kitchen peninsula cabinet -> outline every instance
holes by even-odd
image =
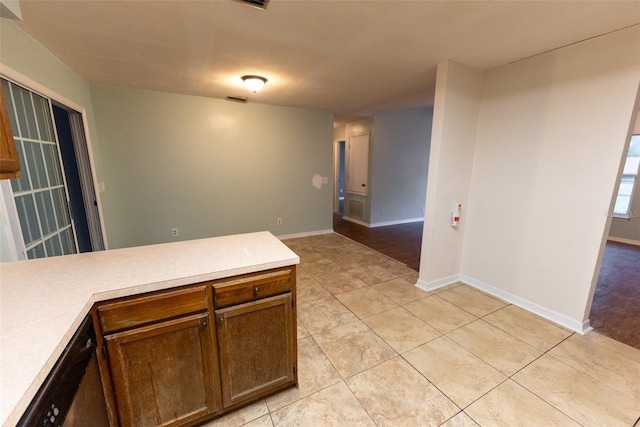
[[[98,311],[106,345],[119,420],[123,426],[177,426],[215,414],[218,410],[218,400],[215,394],[220,385],[214,370],[217,365],[214,338],[210,326],[205,286],[185,289],[146,296],[99,306]],[[112,333],[108,333],[128,325],[139,326]]]
[[[273,271],[220,281],[214,284],[215,303],[217,308],[215,312],[220,361],[223,403],[225,408],[249,401],[272,390],[280,389],[296,382],[296,320],[294,299],[295,285],[295,268],[286,268]]]
[[[97,309],[98,324],[106,351],[103,370],[109,372],[118,421],[123,426],[179,426],[202,422],[297,383],[296,363],[295,267],[285,267],[186,286],[181,288],[99,303]]]
[[[295,337],[295,270],[300,258],[270,232],[257,232],[70,255],[34,260],[3,263],[0,297],[3,303],[0,313],[0,346],[2,350],[2,365],[0,371],[0,425],[7,427],[15,426],[25,412],[87,314],[93,315],[97,338],[97,353],[111,424],[125,426],[137,412],[161,410],[158,417],[168,423],[192,425],[200,424],[295,384],[296,376],[288,384],[278,380],[288,369],[278,368],[271,375],[268,360],[279,354],[291,355],[296,366]],[[252,371],[267,373],[243,384],[231,378],[232,388],[224,384],[222,370],[233,374],[240,361],[246,367],[247,359],[223,364],[220,336],[226,333],[219,327],[216,312],[227,312],[226,338],[231,354],[243,345],[266,346],[271,348],[258,348],[264,359]],[[253,304],[264,319],[274,319],[273,311],[288,312],[292,317],[259,322],[260,336],[273,332],[273,338],[261,341],[238,332],[233,322],[254,319],[251,315],[244,317],[243,304]],[[170,398],[151,387],[151,393],[158,396],[158,403],[139,403],[151,382],[179,384],[169,388]],[[289,350],[277,346],[283,334],[274,325],[291,324]],[[232,389],[235,398],[223,405],[223,394]],[[167,368],[159,375],[149,367],[162,364]],[[262,282],[254,297],[254,287],[242,284]],[[162,412],[168,400],[175,413]],[[274,309],[267,300],[277,297]],[[123,391],[119,400],[115,397],[117,388]],[[126,407],[137,407],[124,416]],[[32,307],[48,307],[41,311]],[[185,393],[186,380],[190,386]],[[253,394],[246,389],[257,389]],[[176,361],[186,361],[184,366]]]

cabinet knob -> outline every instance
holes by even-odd
[[[253,289],[253,297],[258,296],[260,290],[258,286],[255,286]]]
[[[223,324],[225,319],[224,320],[224,315],[223,317],[222,315],[218,317],[218,324],[222,325]]]
[[[207,327],[208,323],[208,322],[207,318],[201,318],[200,321],[200,326],[203,328]]]

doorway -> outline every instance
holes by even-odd
[[[640,349],[640,278],[640,191],[638,191],[638,175],[640,167],[640,133],[640,112],[625,158],[622,175],[616,189],[612,221],[603,255],[592,302],[589,317],[591,327],[597,332],[636,348]]]
[[[67,187],[69,197],[70,207],[75,224],[76,238],[79,252],[90,252],[92,248],[86,212],[84,206],[82,194],[82,190],[74,146],[69,115],[69,111],[61,106],[53,103],[53,111],[55,124]]]
[[[81,113],[54,102],[49,98],[3,77],[1,81],[21,167],[21,177],[1,183],[3,209],[7,214],[5,229],[9,228],[12,259],[30,259],[101,250],[105,247],[89,158],[84,126]]]
[[[335,142],[335,153],[336,155],[334,171],[335,169],[335,178],[334,182],[336,183],[335,193],[334,212],[344,216],[345,186],[346,151],[346,144],[344,140],[340,140]]]

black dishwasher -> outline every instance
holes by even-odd
[[[18,426],[63,426],[67,427],[80,426],[109,426],[108,417],[97,362],[95,333],[91,316],[88,315],[70,341],[18,423]]]

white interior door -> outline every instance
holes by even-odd
[[[347,170],[347,192],[360,195],[366,196],[368,192],[369,148],[369,133],[353,136],[349,137],[347,160],[348,165]]]

